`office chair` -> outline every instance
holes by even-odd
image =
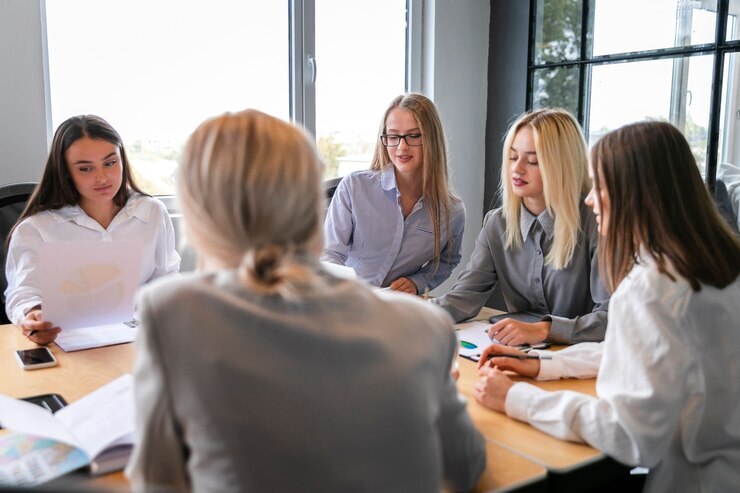
[[[36,186],[36,183],[16,183],[0,186],[0,238],[3,243],[0,258],[0,298],[1,304],[0,309],[0,323],[5,324],[10,323],[5,312],[5,290],[7,287],[7,280],[5,276],[5,263],[7,253],[5,249],[5,242],[10,231],[20,216],[25,207],[27,202]]]
[[[339,183],[340,183],[343,177],[338,177],[328,180],[324,181],[324,187],[328,201],[327,204],[331,201]]]
[[[721,215],[726,219],[731,228],[735,233],[739,233],[738,228],[737,215],[734,210],[731,201],[726,185],[723,181],[718,179],[715,184],[715,188],[713,197]]]

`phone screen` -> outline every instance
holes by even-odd
[[[35,349],[21,350],[17,350],[18,357],[24,366],[32,366],[41,364],[54,362],[55,360],[48,348],[33,348]]]

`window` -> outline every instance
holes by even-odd
[[[710,186],[714,185],[720,163],[740,164],[740,101],[737,94],[740,77],[738,64],[740,0],[556,0],[535,0],[531,19],[532,45],[528,67],[528,107],[560,106],[570,110],[582,122],[590,146],[608,131],[637,120],[657,119],[671,122],[683,131]]]
[[[287,1],[225,0],[210,2],[187,0],[46,0],[47,35],[52,124],[53,129],[70,116],[88,113],[97,114],[110,122],[123,138],[137,182],[147,192],[158,195],[174,194],[174,174],[184,143],[197,125],[210,116],[251,107],[287,120],[291,118],[303,124],[317,136],[318,147],[327,165],[327,178],[368,166],[381,112],[392,97],[404,91],[406,52],[406,0],[385,0],[353,2],[338,0],[291,0]],[[298,35],[311,37],[293,57],[311,59],[313,67],[295,63],[291,75],[291,39],[295,39],[297,26],[301,26]],[[297,99],[292,79],[305,77],[316,76],[307,86],[308,91]],[[304,112],[305,103],[318,110]]]

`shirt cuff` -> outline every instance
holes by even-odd
[[[540,369],[538,374],[536,377],[537,380],[557,380],[563,377],[563,363],[561,358],[551,351],[544,351],[532,350],[527,354],[544,355],[552,356],[552,359],[540,359]]]
[[[530,409],[532,400],[540,393],[545,391],[533,385],[523,382],[517,382],[510,388],[505,401],[505,411],[507,415],[521,421],[528,422],[528,410]]]
[[[549,315],[543,317],[542,321],[550,321],[551,325],[548,337],[549,341],[561,343],[571,343],[573,331],[575,325],[575,321],[571,319]]]

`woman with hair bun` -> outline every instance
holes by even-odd
[[[318,262],[322,247],[321,221],[324,205],[320,164],[313,143],[301,129],[258,111],[248,110],[207,120],[190,137],[177,180],[187,237],[200,255],[202,271],[144,289],[138,300],[143,323],[139,334],[135,375],[137,442],[128,472],[135,490],[163,489],[208,492],[251,491],[440,491],[443,479],[460,491],[473,488],[485,466],[485,446],[457,394],[450,371],[457,344],[448,315],[419,299],[388,291],[372,291],[365,283],[333,277]]]

